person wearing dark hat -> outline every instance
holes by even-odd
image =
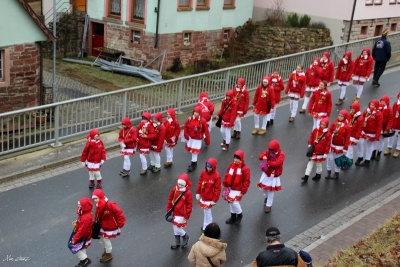
[[[189,254],[188,259],[191,264],[198,267],[204,267],[213,266],[217,267],[222,265],[226,260],[226,255],[225,251],[228,244],[219,241],[221,233],[220,229],[217,223],[209,223],[205,229],[204,234],[200,236],[199,240],[193,245]]]
[[[374,58],[375,62],[373,78],[373,80],[372,84],[380,87],[379,80],[385,69],[387,62],[390,60],[391,56],[391,45],[389,41],[387,40],[387,36],[389,32],[389,29],[385,29],[382,33],[382,36],[376,41],[372,50],[372,57]]]
[[[306,265],[308,267],[313,267],[312,263],[312,259],[311,255],[308,252],[301,250],[299,251],[299,255]]]
[[[281,238],[279,229],[275,227],[269,227],[266,232],[266,237],[268,245],[265,251],[260,252],[256,259],[253,263],[253,267],[282,266],[291,266],[306,267],[305,263],[298,253],[292,249],[287,247],[281,242]]]

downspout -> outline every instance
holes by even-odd
[[[155,41],[154,48],[157,48],[158,46],[158,37],[159,23],[160,7],[160,0],[158,0],[157,7],[155,9],[156,14],[157,12],[156,26]]]
[[[39,70],[39,76],[40,74],[39,83],[39,105],[44,105],[45,103],[45,91],[43,85],[43,47],[42,42],[40,42],[38,43],[39,47],[39,65],[40,63]]]
[[[347,43],[349,42],[350,38],[351,32],[353,21],[355,10],[357,0],[354,0],[352,13],[350,22],[348,35],[347,39]]]

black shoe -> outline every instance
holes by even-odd
[[[330,178],[332,179],[339,179],[339,173],[337,172],[335,172],[333,176],[333,177]]]
[[[310,176],[306,175],[300,179],[304,180],[303,181],[303,182],[307,182],[307,181],[309,177]]]
[[[197,162],[191,162],[191,165],[189,165],[187,171],[190,172],[194,171],[195,170],[197,166]]]
[[[316,181],[321,179],[321,174],[317,174],[311,179],[315,181]]]
[[[270,126],[272,126],[274,121],[274,119],[270,119]]]
[[[359,157],[355,163],[355,166],[360,166],[361,161],[362,163],[363,157]]]
[[[266,127],[269,127],[270,125],[270,121],[268,121]]]
[[[235,225],[239,225],[240,224],[243,217],[243,214],[241,213],[239,214],[237,214],[236,221],[235,220]]]
[[[374,79],[373,78],[372,85],[377,85],[377,81]]]
[[[380,161],[382,151],[378,151],[376,156],[375,159],[376,161]]]
[[[76,265],[74,266],[76,267],[85,267],[91,264],[91,260],[88,258],[84,259],[86,260],[82,260]]]
[[[231,134],[231,138],[235,139],[237,135],[237,131],[235,130],[234,129],[232,136]]]
[[[372,153],[370,161],[371,159],[371,161],[374,160],[375,160],[376,156],[376,151],[375,149]]]
[[[236,215],[235,213],[231,213],[231,217],[224,222],[227,224],[234,224],[236,221]]]
[[[331,179],[331,172],[329,169],[327,172],[327,176],[326,174],[325,179]]]
[[[188,244],[188,242],[190,238],[187,233],[182,237],[182,248],[185,248]]]
[[[180,235],[175,235],[174,238],[174,242],[171,246],[171,249],[178,249],[176,248],[180,247],[181,243],[181,239]]]
[[[361,166],[368,167],[370,164],[370,160],[365,160],[359,165]]]

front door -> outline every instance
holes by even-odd
[[[92,56],[96,56],[97,57],[100,53],[101,52],[97,50],[94,48],[104,47],[104,24],[92,22],[91,24],[92,30],[92,50],[91,52]]]

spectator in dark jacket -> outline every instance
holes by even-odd
[[[378,86],[380,86],[379,82],[378,82],[385,69],[387,63],[390,59],[391,55],[391,45],[387,38],[389,31],[390,30],[386,29],[382,32],[382,36],[376,41],[372,50],[372,56],[375,60],[374,72],[373,76],[373,80],[372,84]]]

